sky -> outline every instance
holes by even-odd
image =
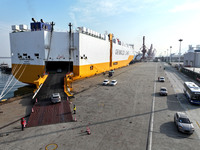
[[[109,33],[113,33],[115,38],[118,38],[126,43],[134,44],[136,52],[141,49],[144,35],[145,37],[145,44],[149,49],[152,43],[153,47],[156,51],[156,56],[165,56],[170,53],[170,46],[172,46],[171,53],[175,53],[178,54],[180,45],[179,39],[184,39],[181,43],[181,53],[185,53],[188,49],[188,45],[194,45],[192,46],[200,45],[200,0],[56,0],[58,1],[50,0],[18,0],[20,1],[12,0],[0,0],[0,45],[1,43],[0,52],[0,57],[10,56],[10,51],[9,34],[11,31],[11,25],[27,24],[30,29],[31,18],[38,20],[42,19],[46,22],[55,22],[55,31],[67,31],[69,22],[72,22],[74,31],[78,27],[84,26],[100,33],[105,33],[106,30]]]

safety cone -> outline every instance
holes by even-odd
[[[32,107],[32,112],[33,114],[34,110]]]
[[[91,128],[87,127],[86,131],[89,136],[91,133],[90,129]]]

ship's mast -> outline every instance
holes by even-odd
[[[68,26],[69,26],[69,73],[70,71],[70,64],[71,54],[72,40],[72,26],[73,26],[70,22]]]
[[[49,49],[47,57],[47,61],[48,61],[51,47],[52,36],[54,28],[55,23],[52,21],[51,24],[51,29],[50,38],[49,45],[48,49]]]

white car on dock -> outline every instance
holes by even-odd
[[[110,83],[111,86],[115,86],[117,84],[117,80],[112,80]]]
[[[109,84],[109,80],[107,79],[106,78],[103,82],[103,85],[108,85]]]
[[[60,93],[53,93],[51,97],[51,101],[52,103],[56,103],[61,102],[61,98]]]
[[[168,95],[167,88],[165,87],[161,87],[160,90],[160,95],[163,96],[163,95],[166,96]]]
[[[160,77],[158,78],[159,82],[165,82],[165,78],[164,77]]]

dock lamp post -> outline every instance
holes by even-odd
[[[170,64],[171,62],[171,52],[172,46],[170,46]]]
[[[169,62],[168,52],[168,48],[167,51],[167,62]]]
[[[179,51],[179,66],[180,68],[180,63],[181,51],[181,43],[183,40],[184,39],[179,39],[180,44]]]

